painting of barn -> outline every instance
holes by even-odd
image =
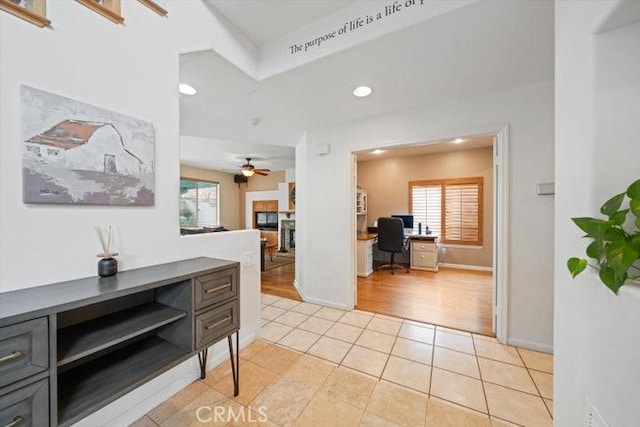
[[[25,203],[81,204],[104,205],[154,205],[154,147],[155,131],[151,123],[29,87],[23,86],[21,91],[23,120],[22,132],[23,196]]]

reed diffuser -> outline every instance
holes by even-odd
[[[115,275],[117,272],[117,261],[114,257],[119,253],[111,251],[112,233],[112,228],[109,224],[106,239],[101,228],[97,226],[95,228],[103,253],[96,255],[102,259],[98,263],[98,272],[99,276],[104,277]]]

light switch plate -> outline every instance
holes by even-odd
[[[250,267],[254,265],[255,263],[256,252],[254,251],[248,251],[244,253],[242,263],[243,267]]]
[[[586,421],[585,423],[586,427],[610,427],[595,408],[591,401],[588,399],[586,399],[586,406],[587,412],[586,417]]]
[[[555,184],[553,183],[539,183],[541,184],[537,184],[537,195],[554,195],[555,193]]]

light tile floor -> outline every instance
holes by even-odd
[[[553,361],[551,355],[502,345],[493,338],[392,317],[355,310],[349,312],[262,294],[262,337],[241,351],[240,395],[234,398],[230,365],[227,361],[209,372],[205,380],[195,382],[154,409],[135,423],[134,427],[151,426],[346,426],[409,426],[527,426],[540,427],[552,425],[552,404]]]

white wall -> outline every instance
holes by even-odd
[[[285,172],[285,182],[287,183],[291,182],[295,182],[295,169],[291,168],[292,169],[286,169]]]
[[[0,180],[0,291],[8,291],[80,277],[96,275],[98,246],[93,226],[112,224],[116,232],[115,248],[121,253],[118,259],[121,270],[203,255],[238,260],[243,260],[248,251],[257,262],[259,246],[258,231],[244,231],[180,237],[178,229],[179,137],[179,101],[177,89],[179,68],[179,53],[191,50],[216,48],[240,59],[247,56],[216,23],[201,1],[167,2],[170,18],[162,18],[137,2],[123,2],[124,25],[116,25],[75,2],[49,1],[48,14],[53,23],[51,28],[40,29],[4,12],[0,16]],[[25,205],[22,201],[21,175],[20,88],[23,84],[149,121],[156,126],[155,159],[156,198],[154,207],[69,206]],[[120,426],[163,400],[179,386],[196,378],[198,364],[190,361],[157,379],[143,390],[118,400],[87,422],[92,425],[105,424],[113,417],[120,416]],[[241,273],[242,341],[249,341],[259,328],[259,265],[243,267]],[[211,357],[220,357],[226,349],[218,346]]]
[[[618,16],[626,23],[633,21],[627,7],[638,10],[637,2],[599,1],[556,2],[556,163],[555,316],[554,423],[559,426],[584,425],[587,398],[610,426],[636,426],[640,417],[637,397],[640,393],[640,309],[640,288],[625,285],[617,297],[602,285],[594,272],[589,271],[573,281],[566,269],[566,260],[572,256],[584,256],[585,240],[581,239],[582,232],[571,223],[570,218],[578,216],[598,216],[599,206],[611,196],[625,190],[629,183],[639,178],[638,160],[640,153],[638,112],[640,108],[640,23],[596,34],[601,24],[607,20],[609,28],[617,28],[610,20]]]
[[[353,264],[350,251],[354,236],[349,233],[353,211],[353,190],[350,185],[351,168],[349,152],[357,150],[442,139],[453,136],[477,134],[491,125],[494,129],[506,124],[510,124],[511,156],[511,220],[509,295],[509,341],[516,344],[551,351],[553,343],[553,298],[552,283],[553,261],[553,198],[536,196],[536,183],[553,182],[553,83],[541,83],[535,85],[466,99],[455,102],[400,111],[324,129],[311,130],[297,148],[302,154],[297,154],[297,191],[300,196],[296,214],[300,220],[297,226],[298,254],[304,246],[308,259],[299,270],[298,285],[310,300],[350,308],[353,303]],[[331,144],[331,154],[322,156],[314,154],[315,144]]]

